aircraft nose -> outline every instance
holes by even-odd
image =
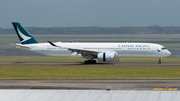
[[[171,55],[171,52],[167,50],[166,54],[167,52],[167,55]]]

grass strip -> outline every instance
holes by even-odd
[[[145,67],[135,66],[137,67],[131,66],[120,66],[122,67],[116,66],[0,66],[0,79],[180,79],[180,67]]]
[[[0,62],[6,62],[4,61],[11,62],[22,62],[26,61],[27,63],[27,61],[30,62],[83,62],[87,59],[81,58],[63,58],[47,57],[0,57]],[[120,61],[118,62],[156,62],[158,61],[158,57],[157,59],[155,58],[120,58]],[[166,59],[162,59],[162,62],[180,62],[180,59],[172,59],[164,58]]]

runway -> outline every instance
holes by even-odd
[[[108,63],[98,62],[95,64],[85,64],[82,62],[0,62],[0,66],[146,66],[161,67],[180,67],[180,63],[169,63],[167,62],[163,63],[163,62],[160,64],[153,62],[120,62]]]
[[[107,88],[113,90],[154,90],[165,91],[180,90],[180,79],[169,80],[167,79],[150,79],[152,80],[144,79],[132,79],[134,80],[128,79],[87,79],[72,79],[68,80],[62,79],[48,79],[44,80],[40,79],[34,80],[8,80],[10,79],[6,80],[2,79],[1,81],[0,79],[0,89],[51,89],[78,90],[107,90]]]

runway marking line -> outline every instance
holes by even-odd
[[[177,90],[179,88],[168,88],[168,90]]]
[[[174,84],[167,86],[163,91],[167,90],[169,87],[177,85],[180,85],[180,84]]]
[[[163,90],[165,88],[154,88],[154,90]]]
[[[178,90],[178,88],[167,88],[169,89],[165,89],[168,90]],[[154,90],[162,90],[165,88],[154,88]],[[164,91],[165,91],[166,90],[164,90]]]

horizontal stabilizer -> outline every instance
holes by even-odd
[[[27,46],[19,44],[9,44],[16,47],[14,48],[25,49],[29,49],[27,50],[32,49],[28,46]]]

